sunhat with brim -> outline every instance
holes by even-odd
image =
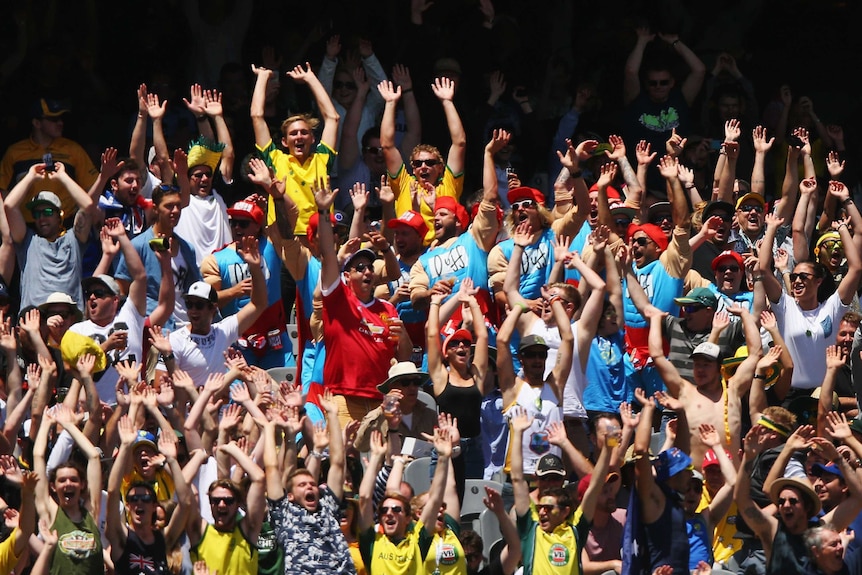
[[[421,385],[425,385],[430,380],[430,375],[425,372],[420,372],[412,362],[399,362],[390,367],[388,374],[389,378],[377,386],[378,391],[384,394],[388,393],[391,389],[392,385],[402,380],[413,379],[421,379]]]
[[[722,364],[722,370],[726,379],[730,379],[735,373],[739,366],[749,355],[747,346],[742,344],[736,351],[733,357],[725,359]],[[780,364],[773,364],[767,370],[766,379],[764,382],[764,389],[769,389],[775,384],[780,374]]]
[[[82,313],[75,302],[70,295],[60,292],[52,292],[48,297],[44,303],[38,306],[43,318],[50,317],[47,311],[49,306],[54,305],[67,305],[72,313],[76,321],[81,321],[83,317]]]
[[[660,453],[654,464],[656,471],[656,480],[662,482],[687,469],[692,469],[692,460],[690,456],[678,448],[673,447]]]
[[[814,516],[818,514],[821,509],[821,503],[815,491],[809,481],[806,479],[794,477],[788,478],[780,478],[773,483],[770,489],[770,499],[776,505],[778,505],[778,497],[782,490],[786,488],[793,488],[800,492],[802,496],[806,501],[806,512],[808,516]]]

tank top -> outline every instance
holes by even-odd
[[[803,536],[789,533],[784,526],[783,522],[779,520],[778,527],[772,546],[772,552],[766,567],[766,575],[801,575],[806,573],[808,565],[807,552]]]
[[[533,475],[539,459],[548,452],[561,457],[562,453],[560,447],[550,444],[546,428],[551,422],[562,422],[562,413],[555,393],[550,384],[545,383],[540,387],[535,388],[519,378],[516,385],[520,385],[514,404],[506,407],[507,413],[513,405],[518,405],[524,408],[529,416],[533,417],[533,421],[530,427],[523,433],[523,470],[525,475]],[[510,471],[510,461],[507,460],[505,471]],[[516,437],[510,432],[510,442]]]
[[[257,547],[246,539],[240,527],[241,523],[237,522],[233,530],[228,532],[221,532],[211,525],[207,525],[201,540],[191,553],[192,561],[204,560],[211,571],[217,571],[219,575],[247,575],[258,572],[258,552]]]
[[[643,525],[643,532],[645,536],[648,549],[649,565],[653,568],[666,564],[670,565],[673,569],[675,574],[689,573],[689,546],[683,542],[687,542],[687,527],[684,512],[679,502],[679,496],[662,483],[657,483],[665,496],[666,502],[664,509],[661,515],[654,523]]]
[[[586,375],[582,369],[577,346],[578,330],[578,321],[571,323],[575,344],[573,349],[572,364],[564,390],[562,408],[563,416],[568,417],[587,418],[587,413],[582,401],[584,391],[586,387]],[[546,380],[552,372],[556,364],[558,351],[562,341],[557,326],[549,326],[542,320],[534,322],[526,335],[538,335],[544,338],[549,347],[544,376]]]
[[[89,512],[84,511],[83,519],[78,523],[72,521],[62,508],[58,508],[57,514],[52,527],[57,533],[59,538],[50,569],[50,575],[90,575],[104,572],[101,539],[97,525]]]
[[[446,386],[440,395],[435,398],[440,412],[447,413],[457,418],[459,432],[463,439],[478,437],[481,432],[480,419],[482,396],[475,383],[467,388],[453,385],[448,379]]]
[[[116,575],[171,575],[167,565],[166,546],[163,534],[159,531],[154,532],[155,538],[153,544],[145,544],[135,532],[129,530],[123,553],[115,565]]]

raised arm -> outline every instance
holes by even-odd
[[[635,44],[626,61],[624,71],[623,96],[623,101],[624,105],[628,105],[637,97],[641,90],[639,74],[645,48],[647,44],[655,38],[655,34],[651,32],[649,28],[644,26],[636,28],[637,39]]]
[[[767,213],[765,217],[766,228],[761,245],[758,251],[759,257],[759,275],[755,276],[755,281],[762,281],[769,301],[773,303],[777,303],[782,293],[782,288],[780,283],[774,276],[772,268],[773,260],[773,248],[775,236],[780,226],[784,223],[784,219]]]
[[[224,118],[222,102],[222,93],[215,90],[206,90],[204,93],[204,112],[214,123],[216,130],[215,136],[218,142],[224,144],[219,168],[223,180],[227,183],[233,182],[233,173],[235,153],[230,132]]]
[[[266,97],[267,85],[273,72],[268,69],[252,65],[252,71],[256,77],[255,84],[250,105],[250,113],[255,139],[256,146],[261,149],[265,149],[272,140],[269,128],[266,122],[265,115]]]
[[[389,81],[379,82],[378,90],[385,103],[380,129],[380,139],[387,171],[389,175],[393,177],[397,175],[404,165],[401,153],[395,143],[396,126],[395,125],[397,105],[402,93],[402,86],[395,86]]]
[[[850,304],[862,278],[862,256],[860,252],[862,248],[862,233],[858,232],[862,229],[862,215],[854,203],[847,187],[840,181],[834,180],[829,183],[829,194],[835,196],[844,208],[854,228],[857,232],[851,236],[846,221],[839,224],[838,231],[845,249],[845,255],[848,265],[848,269],[838,286],[836,290],[842,302],[846,305]]]
[[[306,84],[314,96],[318,109],[324,120],[324,125],[320,141],[332,149],[337,150],[338,125],[340,118],[326,90],[312,70],[310,65],[307,61],[304,69],[300,64],[292,70],[287,72],[288,76],[297,82]]]
[[[244,470],[251,482],[246,495],[246,514],[243,521],[245,536],[253,541],[257,539],[264,519],[266,509],[265,490],[265,473],[234,441],[220,447],[220,449],[233,458],[240,467]]]
[[[744,450],[740,470],[738,474],[734,494],[739,511],[743,516],[747,524],[751,527],[761,540],[768,561],[771,555],[772,542],[778,527],[778,519],[763,512],[757,504],[751,499],[751,477],[753,473],[756,458],[764,449],[767,438],[772,432],[762,426],[756,425],[745,435],[743,446]]]
[[[131,469],[132,457],[132,446],[137,436],[137,429],[128,415],[124,415],[117,424],[120,442],[119,450],[111,468],[107,485],[106,520],[105,535],[111,545],[111,560],[116,561],[123,555],[127,537],[127,529],[121,513],[122,484],[125,473]]]
[[[510,472],[514,498],[514,508],[518,517],[522,516],[529,512],[531,503],[528,485],[524,477],[523,468],[523,434],[532,425],[532,419],[524,409],[516,405],[509,410],[512,434],[510,448]]]
[[[633,452],[635,459],[635,487],[640,498],[642,515],[640,519],[646,523],[651,523],[658,519],[666,503],[665,497],[655,481],[653,474],[653,469],[649,456],[649,448],[655,404],[654,400],[645,396],[641,388],[635,388],[635,396],[642,406],[639,423],[635,433]]]
[[[318,240],[322,265],[320,276],[320,285],[326,288],[332,287],[339,278],[339,266],[334,244],[334,237],[329,216],[330,209],[337,195],[337,190],[331,190],[328,180],[318,180],[314,185],[314,194],[319,215]]]
[[[648,339],[648,348],[655,367],[666,386],[669,393],[675,398],[679,398],[684,382],[677,369],[664,355],[663,344],[664,340],[662,332],[662,326],[667,313],[651,313],[648,318],[650,323]]]
[[[359,527],[361,532],[372,528],[374,523],[374,502],[373,502],[376,477],[387,455],[388,449],[388,443],[379,431],[375,430],[371,432],[370,445],[370,456],[359,489]],[[439,502],[435,512],[439,511]]]
[[[413,90],[413,85],[408,67],[397,64],[393,67],[392,78],[396,85],[400,87],[403,105],[403,109],[406,125],[406,131],[402,139],[401,146],[401,154],[409,155],[413,148],[421,142],[422,127],[419,109]]]
[[[432,90],[443,107],[451,140],[451,145],[446,161],[449,168],[453,174],[457,175],[463,172],[466,149],[466,133],[463,127],[460,117],[454,104],[455,84],[449,77],[437,77],[432,85]]]

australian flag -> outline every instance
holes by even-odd
[[[649,558],[645,556],[646,552],[645,542],[641,532],[643,528],[640,519],[640,504],[636,489],[632,487],[630,495],[622,544],[622,566],[621,575],[649,575]]]

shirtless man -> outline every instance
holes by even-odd
[[[662,347],[662,320],[664,312],[650,311],[649,352],[657,371],[667,387],[669,393],[657,392],[656,396],[664,407],[685,415],[686,425],[678,425],[678,446],[685,446],[687,438],[691,442],[689,451],[693,461],[700,463],[709,447],[700,443],[698,429],[701,424],[708,424],[725,431],[722,438],[722,445],[734,453],[738,452],[741,424],[741,398],[749,389],[757,364],[762,354],[759,330],[753,317],[746,308],[736,310],[740,315],[747,344],[750,354],[727,383],[726,391],[722,381],[721,369],[722,359],[719,346],[712,341],[703,342],[695,348],[691,355],[693,362],[693,383],[683,379],[676,368],[664,355]]]

